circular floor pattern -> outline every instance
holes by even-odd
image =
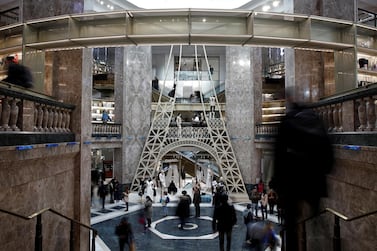
[[[151,228],[148,229],[162,239],[215,239],[218,235],[218,233],[213,233],[212,228],[212,218],[207,216],[203,216],[198,218],[189,218],[184,226],[183,230],[178,231],[180,225],[178,217],[174,216],[168,216],[151,223]]]

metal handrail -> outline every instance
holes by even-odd
[[[303,229],[305,229],[305,223],[321,215],[326,213],[330,213],[335,216],[334,228],[333,245],[334,243],[333,250],[336,251],[341,251],[340,234],[340,228],[339,219],[341,219],[348,222],[356,220],[367,217],[374,214],[377,214],[377,210],[372,211],[353,217],[348,217],[332,208],[325,208],[325,209],[316,214],[297,222],[296,225],[300,225],[303,224]],[[306,242],[306,238],[306,237],[307,236],[303,236],[304,241]],[[285,231],[284,227],[281,231],[283,232]],[[284,237],[283,240],[284,242]],[[304,234],[305,235],[305,231]]]
[[[305,219],[297,222],[297,224],[305,223],[306,222],[312,219],[316,218],[321,215],[328,212],[340,218],[345,221],[351,221],[366,217],[377,213],[377,210],[373,211],[357,216],[350,218],[339,212],[334,209],[330,208],[326,208],[317,214],[316,214]]]
[[[41,215],[46,212],[49,211],[57,215],[70,221],[71,222],[70,243],[70,251],[74,251],[74,232],[73,223],[90,230],[93,232],[91,245],[92,247],[91,251],[95,251],[95,239],[98,234],[98,231],[90,226],[80,222],[61,213],[51,208],[45,208],[32,214],[28,216],[26,216],[13,212],[0,208],[0,212],[1,212],[26,220],[30,220],[36,218],[37,218],[36,228],[35,247],[35,251],[42,251],[42,234],[41,236],[42,230]]]

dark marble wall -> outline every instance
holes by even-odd
[[[355,16],[355,9],[354,0],[294,0],[294,13],[306,14],[313,15],[335,18],[343,19],[353,21]]]
[[[33,149],[21,151],[15,151],[13,147],[2,147],[0,153],[0,187],[1,191],[0,196],[0,208],[7,210],[26,216],[30,215],[46,208],[52,208],[69,217],[74,217],[75,191],[74,183],[75,177],[74,169],[76,158],[80,150],[80,145],[70,145],[72,146],[61,145],[51,148],[47,148],[43,145],[35,145]],[[4,213],[0,213],[0,220],[1,224],[0,233],[0,250],[32,250],[34,246],[36,219],[26,221]],[[44,250],[69,250],[69,235],[70,225],[68,221],[49,212],[43,214],[42,218],[43,230],[43,244]]]
[[[343,71],[352,74],[352,71],[348,68],[354,64],[354,57],[345,55],[335,54],[331,54],[332,61],[336,60],[337,69],[330,69],[336,74],[332,76],[324,70],[328,67],[329,55],[325,56],[323,52],[302,50],[286,49],[285,52],[286,74],[286,86],[290,86],[294,88],[297,99],[304,102],[311,102],[316,101],[325,95],[334,94],[327,91],[332,88],[338,92],[353,88],[354,84],[351,78],[341,79]],[[332,1],[318,0],[313,1],[311,0],[294,0],[294,13],[313,15],[350,20],[354,20],[355,5],[353,0],[330,0]],[[324,85],[325,81],[331,84],[330,88]],[[347,63],[342,64],[343,61]]]
[[[42,18],[46,17],[50,17],[67,14],[82,13],[84,8],[84,0],[52,0],[48,1],[42,0],[28,0],[26,1],[22,1],[23,5],[22,4],[23,20],[24,22],[28,20]]]
[[[332,171],[328,177],[328,198],[323,199],[323,207],[328,207],[334,209],[349,218],[352,218],[376,210],[377,192],[377,147],[363,147],[359,150],[348,150],[339,145],[335,147],[336,163]],[[377,215],[375,214],[364,218],[348,222],[340,220],[341,234],[341,243],[342,251],[363,250],[374,250],[377,245],[377,240],[375,237],[376,230]],[[322,250],[332,250],[332,241],[334,221],[334,216],[328,213],[307,223],[307,233],[308,251]],[[327,243],[326,249],[323,249],[323,245]]]

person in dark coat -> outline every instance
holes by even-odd
[[[219,206],[215,207],[213,218],[213,223],[214,231],[218,230],[219,234],[219,241],[220,251],[224,251],[224,238],[226,234],[227,242],[227,246],[226,250],[229,251],[231,250],[231,241],[232,229],[235,224],[236,224],[237,220],[235,209],[233,205],[228,204],[228,197],[225,193],[220,196],[220,201]]]
[[[195,217],[200,217],[200,205],[201,201],[200,188],[199,186],[194,186],[193,202],[195,207]]]
[[[146,196],[146,200],[144,204],[145,217],[147,221],[147,226],[148,228],[152,226],[151,225],[152,219],[151,221],[152,215],[152,207],[153,203],[151,198],[150,196]]]
[[[173,180],[172,179],[168,187],[168,193],[171,194],[176,194],[177,192],[177,188]]]
[[[301,104],[292,102],[292,93],[288,91],[287,94],[288,107],[286,115],[281,122],[275,145],[275,163],[273,176],[269,186],[276,191],[282,211],[282,215],[284,226],[286,230],[286,245],[288,251],[298,251],[299,242],[299,234],[297,222],[304,217],[308,217],[314,215],[318,212],[320,198],[326,196],[326,176],[331,170],[334,161],[332,146],[324,126],[319,118],[312,110]],[[310,210],[303,210],[308,207]]]
[[[102,202],[102,209],[105,209],[105,200],[108,193],[107,184],[106,186],[102,180],[101,182],[98,189],[98,195],[100,198]]]
[[[190,215],[190,210],[191,198],[184,189],[182,192],[182,196],[180,196],[180,199],[178,203],[177,208],[176,215],[179,217],[180,221],[180,225],[179,227],[182,231],[183,230],[187,219]]]
[[[133,250],[135,249],[134,246],[135,245],[134,240],[134,236],[131,224],[128,221],[127,217],[123,217],[121,220],[121,222],[116,226],[115,230],[115,234],[118,236],[119,244],[120,251],[123,251],[126,244],[128,245],[129,250]]]
[[[13,84],[21,86],[27,88],[32,88],[33,86],[33,78],[29,68],[23,65],[17,64],[19,63],[14,63],[11,58],[7,58],[6,65],[7,63],[8,70],[8,74],[6,78],[2,80],[4,81]]]

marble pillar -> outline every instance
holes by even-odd
[[[330,95],[335,93],[329,93],[330,88],[336,92],[340,92],[354,88],[356,81],[354,70],[355,60],[355,53],[349,50],[347,51],[336,52],[332,55],[335,66],[333,79],[328,79],[329,75],[326,66],[330,57],[323,52],[291,49],[287,48],[285,52],[286,80],[286,86],[291,86],[295,91],[296,99],[303,102],[314,102],[325,95]],[[321,0],[294,0],[293,12],[301,14],[324,16],[324,17],[337,18],[353,21],[355,16],[355,6],[353,0],[333,0],[329,1]],[[325,87],[325,78],[328,83],[335,83],[335,89],[333,86]]]
[[[151,98],[152,88],[151,84],[152,78],[152,57],[151,46],[127,46],[115,49],[115,88],[114,94],[115,102],[115,114],[116,122],[122,123],[122,148],[118,148],[114,149],[114,157],[115,165],[120,165],[122,168],[115,168],[115,176],[123,183],[127,184],[131,183],[138,165],[140,156],[150,129],[151,117]]]
[[[230,46],[226,48],[226,80],[225,84],[226,102],[226,125],[239,166],[245,183],[248,184],[255,183],[256,178],[260,178],[260,154],[256,149],[254,144],[255,134],[255,124],[261,121],[262,88],[261,63],[261,48],[239,47]]]

